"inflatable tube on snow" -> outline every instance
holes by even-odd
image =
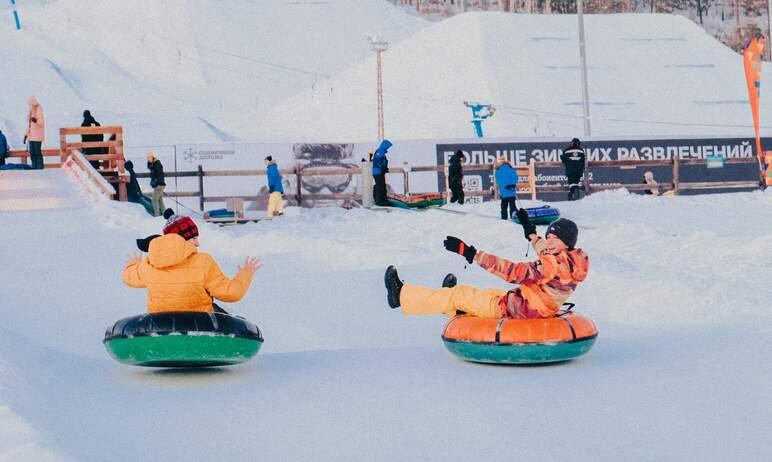
[[[244,319],[221,313],[187,312],[166,312],[140,315],[122,319],[106,330],[103,342],[111,356],[119,362],[130,365],[154,367],[198,367],[231,365],[245,362],[257,354],[263,342],[261,334],[256,325]]]
[[[390,195],[386,198],[390,206],[402,208],[424,208],[434,206],[442,206],[445,202],[444,197],[442,193],[427,193],[423,194],[413,194],[409,196],[399,195]]]
[[[530,222],[535,225],[547,225],[559,219],[560,218],[560,214],[559,210],[548,206],[541,206],[543,207],[526,208]],[[511,217],[513,221],[519,224],[520,222],[516,215],[513,213]]]
[[[597,336],[597,328],[590,319],[575,313],[566,313],[558,317],[538,319],[482,318],[465,315],[457,316],[449,321],[442,336],[446,348],[453,354],[468,361],[485,363],[516,364],[542,363],[568,360],[583,355],[592,348]]]

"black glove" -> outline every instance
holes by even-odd
[[[516,191],[517,189],[517,184],[511,184],[507,185],[503,188],[509,191]]]
[[[523,229],[525,238],[527,240],[530,242],[530,235],[535,234],[536,232],[536,227],[531,223],[526,210],[522,208],[517,210],[516,215]]]
[[[273,193],[274,192],[274,188],[273,187],[269,187],[269,194]]]
[[[463,255],[470,264],[473,263],[473,259],[477,252],[475,247],[467,244],[463,241],[456,237],[452,236],[447,236],[443,243],[445,248],[449,251]]]

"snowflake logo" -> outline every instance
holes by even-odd
[[[189,148],[184,151],[183,155],[184,161],[189,162],[187,163],[192,163],[196,160],[198,160],[198,152],[192,149],[193,148]]]

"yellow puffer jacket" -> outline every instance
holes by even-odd
[[[153,239],[150,244],[148,256],[139,262],[127,264],[123,273],[123,281],[131,287],[148,289],[148,312],[188,311],[213,312],[212,297],[227,302],[236,302],[245,295],[251,283],[253,273],[243,270],[239,271],[232,280],[225,276],[219,266],[209,254],[198,252],[194,244],[175,234],[169,234]]]

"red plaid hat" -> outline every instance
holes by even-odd
[[[183,237],[186,241],[199,236],[199,232],[196,224],[189,216],[173,216],[167,223],[167,224],[163,229],[163,235],[175,233]]]

